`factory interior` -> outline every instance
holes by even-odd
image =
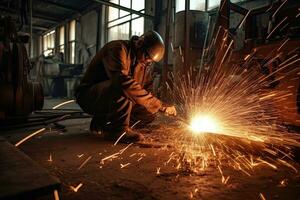
[[[227,200],[255,199],[264,200],[300,200],[300,0],[292,0],[18,0],[0,0],[0,199],[56,199],[78,200],[85,199],[182,199]]]

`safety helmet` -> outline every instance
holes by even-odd
[[[157,62],[161,60],[162,59],[164,55],[165,47],[164,42],[161,36],[155,31],[152,30],[145,33],[140,37],[143,41],[143,45],[142,47],[143,49],[153,61]]]

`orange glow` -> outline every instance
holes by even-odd
[[[190,128],[195,134],[199,134],[207,132],[212,133],[217,133],[221,131],[221,128],[219,124],[217,119],[210,115],[199,115],[197,116],[196,116],[192,119],[190,124]]]

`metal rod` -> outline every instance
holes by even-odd
[[[36,13],[36,12],[31,16],[35,19],[40,19],[46,21],[48,21],[50,23],[57,23],[63,20],[61,19],[55,18],[51,16],[47,16],[46,14],[42,13]],[[2,12],[8,12],[6,13],[15,14],[19,12],[15,9],[10,9],[3,6],[0,6],[1,13]]]
[[[208,15],[208,24],[206,33],[203,47],[201,58],[199,72],[200,72],[203,66],[204,54],[207,44],[207,42],[210,26],[211,21],[211,17],[212,16]]]
[[[33,47],[32,49],[33,44],[32,27],[32,0],[29,0],[29,6],[30,18],[30,22],[29,26],[31,27],[29,27],[30,31],[30,35],[29,50],[29,60],[33,55],[33,51],[32,53]]]
[[[166,94],[166,84],[165,84],[167,80],[168,68],[168,64],[169,46],[170,44],[169,39],[170,21],[170,14],[171,4],[171,0],[168,0],[167,2],[167,6],[166,23],[165,41],[165,49],[164,62],[162,70],[162,80],[163,90],[163,94]]]
[[[137,16],[137,17],[130,19],[126,21],[124,21],[121,23],[116,24],[112,26],[107,26],[107,28],[110,28],[119,26],[127,23],[136,19],[140,18],[140,16]]]
[[[68,10],[74,11],[76,12],[80,12],[80,9],[75,7],[71,7],[60,3],[57,1],[53,2],[55,1],[45,0],[38,0],[40,1],[47,4],[62,8]]]
[[[32,28],[33,30],[37,30],[46,31],[50,29],[47,27],[36,25],[35,26],[32,22]],[[30,29],[30,26],[26,25],[24,25],[24,28],[26,28]]]
[[[100,44],[99,46],[100,37],[99,33],[102,32],[98,29],[100,29],[101,18],[101,14],[99,10],[97,10],[97,27],[96,34],[97,32],[96,39],[96,52],[100,51],[99,50],[99,48]]]
[[[47,125],[56,123],[62,121],[72,119],[86,118],[90,118],[92,116],[85,115],[79,114],[81,113],[67,114],[66,112],[66,114],[54,117],[50,117],[47,119],[35,120],[32,122],[15,124],[13,125],[2,125],[1,130],[6,130],[22,128],[26,127],[41,126],[47,126]]]
[[[185,4],[184,19],[184,29],[185,27],[184,34],[184,62],[185,72],[189,72],[189,41],[189,22],[188,18],[189,10],[189,0],[185,0]]]

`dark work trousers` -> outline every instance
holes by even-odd
[[[117,88],[113,88],[110,81],[108,80],[80,90],[77,95],[77,102],[83,110],[85,112],[93,116],[93,122],[96,129],[104,129],[113,131],[116,130],[116,131],[121,130],[127,128],[134,123],[140,120],[139,125],[146,124],[152,122],[155,118],[155,114],[152,114],[146,110],[143,106],[138,105],[134,105],[132,101],[127,97],[124,94],[121,89]]]

